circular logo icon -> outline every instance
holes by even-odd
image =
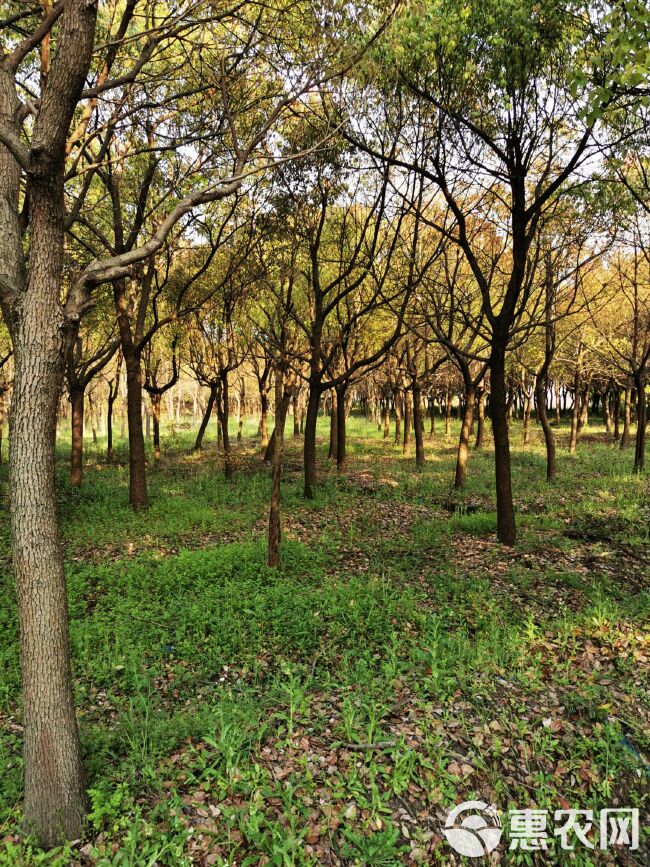
[[[499,843],[502,833],[501,823],[495,806],[481,801],[468,801],[460,804],[450,811],[445,824],[444,833],[454,850],[460,854],[470,857],[482,857],[493,851]],[[464,813],[468,814],[461,818]]]

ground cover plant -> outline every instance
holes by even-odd
[[[143,518],[129,511],[124,441],[117,441],[117,464],[106,465],[101,441],[88,452],[85,489],[71,487],[63,463],[58,478],[69,580],[73,671],[91,799],[90,826],[83,840],[45,854],[19,832],[21,736],[15,605],[3,606],[0,656],[2,667],[2,864],[450,864],[456,857],[442,833],[446,811],[457,802],[477,798],[507,807],[632,806],[648,810],[649,521],[647,480],[630,474],[627,460],[598,424],[590,428],[596,442],[572,456],[561,453],[562,484],[547,485],[540,429],[529,446],[514,449],[515,497],[521,520],[521,541],[513,551],[495,541],[490,450],[471,455],[468,483],[453,512],[445,507],[455,459],[454,443],[442,433],[426,442],[427,464],[421,469],[362,417],[350,421],[350,473],[341,479],[319,446],[323,483],[313,501],[302,499],[299,454],[289,441],[283,499],[287,517],[282,568],[266,566],[265,543],[269,474],[252,438],[244,438],[236,452],[236,480],[214,479],[221,458],[209,442],[199,458],[191,453],[192,433],[163,432],[163,456],[151,476],[151,506]],[[644,836],[637,852],[560,851],[551,839],[549,853],[502,852],[503,863],[645,863],[649,842]],[[3,597],[12,599],[4,533]]]

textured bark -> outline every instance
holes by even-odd
[[[547,383],[545,377],[540,375],[537,379],[536,386],[536,397],[538,417],[543,430],[545,441],[547,460],[547,468],[546,475],[547,481],[551,481],[554,477],[556,473],[556,454],[555,437],[554,432],[549,422],[546,403],[547,395]]]
[[[72,391],[70,395],[71,407],[71,484],[74,486],[81,486],[83,481],[83,450],[84,428],[84,402],[85,396],[83,388],[79,388]]]
[[[227,481],[231,481],[233,477],[234,473],[232,461],[232,453],[229,432],[229,385],[227,372],[221,378],[221,385],[217,397],[217,408],[219,420],[219,428],[221,432],[221,439],[224,455],[224,476]]]
[[[29,174],[28,221],[29,225],[28,276],[24,266],[19,217],[20,169],[5,147],[0,147],[0,251],[3,273],[13,284],[14,297],[3,294],[3,312],[12,337],[15,369],[10,431],[10,492],[13,556],[19,617],[23,698],[24,766],[24,815],[26,828],[45,846],[80,836],[86,804],[69,657],[66,587],[54,482],[54,466],[57,411],[63,383],[66,340],[72,331],[60,305],[64,241],[64,170],[66,137],[90,63],[97,7],[82,0],[68,0],[63,9],[56,54],[38,106],[28,158]],[[18,106],[13,73],[2,58],[0,62],[0,113],[2,122],[15,128]]]
[[[409,391],[404,390],[403,395],[403,453],[405,453],[410,442],[412,421],[411,412],[411,404]]]

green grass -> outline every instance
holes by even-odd
[[[648,478],[630,475],[631,455],[610,444],[597,426],[588,431],[598,436],[569,457],[561,431],[557,482],[544,482],[544,453],[538,429],[524,450],[518,424],[513,425],[513,478],[520,539],[512,552],[495,542],[493,462],[490,448],[471,455],[467,487],[447,510],[456,448],[440,432],[427,443],[427,464],[423,468],[363,419],[350,419],[350,469],[342,478],[321,454],[317,496],[308,503],[301,498],[300,441],[288,439],[283,493],[284,538],[280,570],[266,568],[264,539],[270,483],[249,423],[236,450],[236,479],[226,484],[212,440],[199,458],[190,454],[192,431],[164,432],[162,461],[148,468],[151,508],[137,516],[129,509],[125,441],[117,442],[115,466],[105,465],[102,442],[87,445],[85,485],[77,491],[68,484],[68,440],[61,436],[57,481],[66,554],[76,697],[91,800],[87,836],[72,848],[43,854],[19,833],[21,781],[20,681],[7,523],[0,524],[3,606],[0,610],[0,864],[188,865],[194,863],[272,865],[456,863],[440,829],[450,805],[476,797],[510,808],[573,806],[598,810],[616,803],[647,809],[650,753],[647,677],[650,652],[648,574],[649,538]],[[552,864],[611,864],[597,851],[562,852],[550,841]],[[534,863],[502,846],[503,863]],[[328,432],[321,421],[322,452]],[[353,747],[386,742],[380,749]]]

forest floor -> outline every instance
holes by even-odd
[[[557,482],[547,485],[539,429],[524,450],[518,423],[513,426],[513,476],[520,539],[513,551],[496,543],[491,448],[471,455],[466,490],[448,506],[456,445],[439,432],[426,442],[427,464],[421,470],[368,422],[351,420],[349,472],[341,479],[325,456],[326,419],[321,422],[320,484],[314,501],[302,500],[300,440],[288,438],[283,493],[284,544],[278,572],[265,566],[265,535],[270,479],[253,436],[238,443],[236,480],[225,483],[211,439],[200,457],[190,455],[191,431],[164,434],[162,461],[149,467],[151,506],[143,515],[129,511],[126,443],[118,442],[117,465],[106,466],[100,443],[88,445],[84,487],[69,487],[67,445],[61,439],[58,482],[69,585],[73,669],[92,808],[87,837],[70,847],[43,854],[20,836],[21,730],[16,622],[6,517],[0,528],[0,865],[392,865],[461,863],[442,832],[450,807],[474,799],[496,804],[506,829],[489,861],[506,864],[648,864],[650,855],[647,829],[636,851],[623,847],[601,851],[592,833],[569,853],[552,831],[554,810],[637,807],[646,826],[650,801],[650,480],[631,476],[632,451],[621,452],[598,426],[590,426],[575,456],[569,457],[561,431]],[[549,810],[547,852],[509,850],[508,810]],[[0,469],[6,516],[6,470]]]

